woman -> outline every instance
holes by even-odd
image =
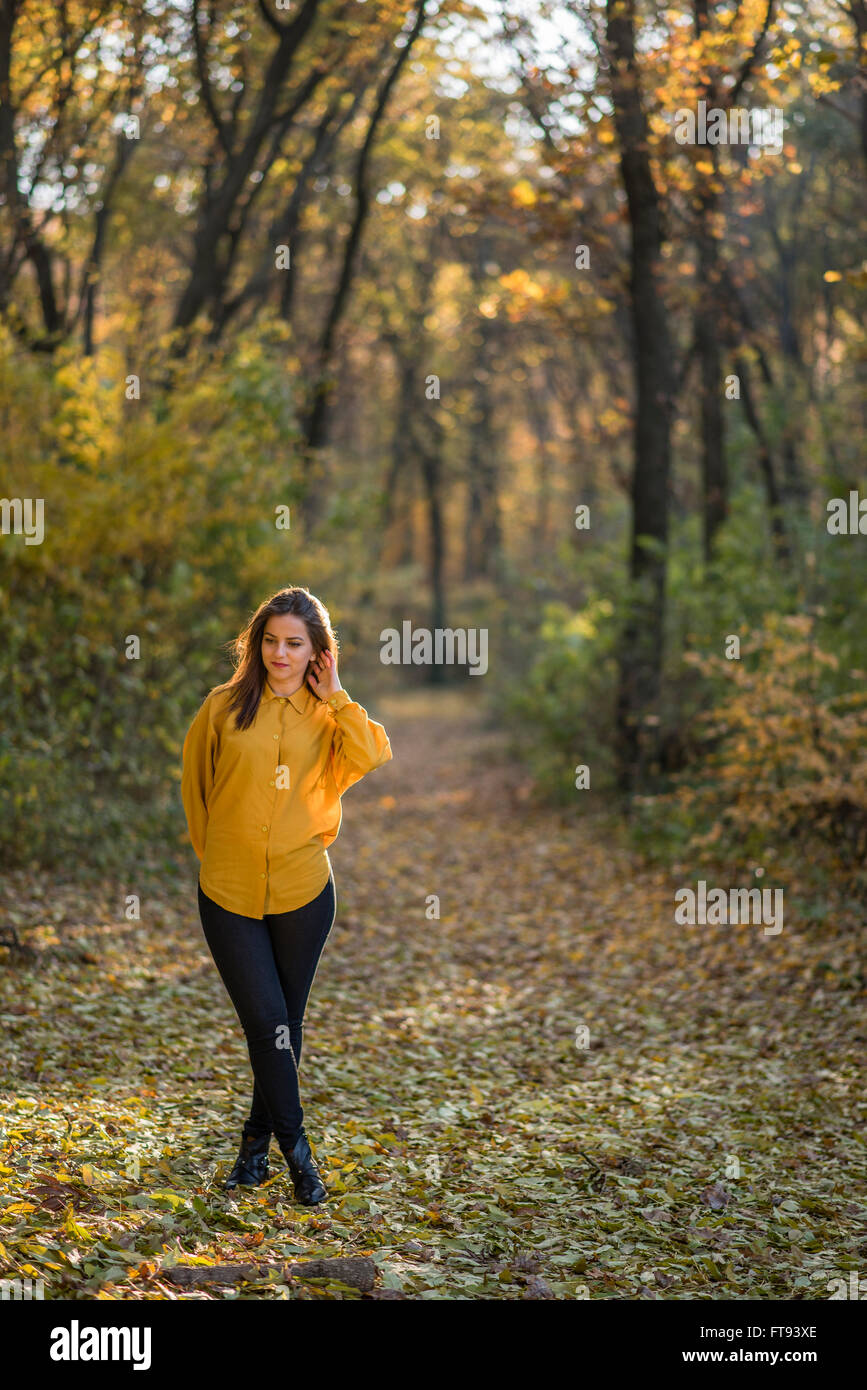
[[[305,1007],[318,963],[335,918],[336,892],[327,847],[337,837],[342,817],[341,796],[352,784],[393,757],[386,732],[342,688],[337,671],[337,643],[326,607],[304,587],[282,589],[264,602],[232,645],[236,669],[231,680],[209,692],[187,733],[183,748],[182,797],[192,844],[200,862],[198,903],[205,938],[244,1030],[254,1075],[253,1098],[238,1157],[225,1186],[258,1185],[268,1179],[268,1147],[273,1132],[291,1171],[296,1199],[311,1206],[328,1196],[304,1129],[298,1079]]]

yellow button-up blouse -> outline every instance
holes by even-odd
[[[182,798],[191,842],[200,862],[199,880],[204,894],[228,910],[255,918],[296,909],[313,900],[324,888],[332,871],[326,847],[336,839],[342,821],[341,795],[364,775],[393,758],[386,730],[342,689],[323,703],[306,685],[290,697],[279,696],[266,681],[253,724],[239,733],[234,714],[228,716],[229,685],[218,686],[208,694],[189,728],[183,744]]]

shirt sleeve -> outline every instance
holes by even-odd
[[[183,764],[181,784],[182,797],[190,839],[199,861],[203,861],[208,818],[207,803],[214,781],[214,763],[216,747],[216,732],[212,722],[213,702],[209,697],[202,704],[185,737],[182,754]]]
[[[336,724],[331,749],[332,766],[339,796],[369,772],[383,765],[393,757],[389,739],[383,726],[370,718],[363,706],[351,700],[346,690],[340,690],[327,703]]]

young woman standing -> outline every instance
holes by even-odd
[[[273,1133],[290,1168],[296,1199],[310,1206],[328,1196],[304,1129],[298,1079],[305,1008],[318,963],[335,918],[337,893],[326,847],[336,839],[342,819],[341,796],[352,784],[393,757],[386,733],[341,686],[337,669],[337,643],[326,607],[304,587],[279,590],[260,606],[232,645],[236,668],[231,680],[209,692],[190,727],[183,745],[182,797],[192,845],[200,861],[198,900],[204,936],[244,1030],[254,1076],[253,1098],[239,1154],[225,1187],[262,1184],[269,1176],[267,1151]]]

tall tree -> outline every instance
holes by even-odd
[[[668,317],[660,281],[660,257],[663,238],[659,194],[652,171],[640,71],[635,48],[635,0],[606,0],[606,25],[611,96],[619,145],[620,171],[626,194],[630,229],[630,295],[634,336],[635,411],[630,564],[631,592],[622,639],[617,710],[619,783],[624,790],[635,786],[655,754],[664,636],[668,534],[668,492],[671,457],[671,427],[673,403],[672,348]]]
[[[199,207],[192,256],[185,284],[176,304],[174,328],[185,331],[208,305],[217,316],[248,212],[266,175],[277,159],[283,140],[298,115],[345,50],[343,44],[334,41],[313,58],[307,74],[280,106],[297,60],[320,8],[320,0],[303,0],[292,19],[281,21],[266,0],[259,0],[259,12],[276,37],[267,65],[255,90],[254,107],[243,130],[240,126],[237,100],[228,113],[222,111],[211,78],[208,48],[210,33],[203,21],[201,0],[192,0],[191,18],[193,43],[201,98],[212,127],[213,143],[204,172],[204,187]],[[187,340],[182,331],[177,339],[180,352]],[[259,177],[251,182],[254,171]]]

